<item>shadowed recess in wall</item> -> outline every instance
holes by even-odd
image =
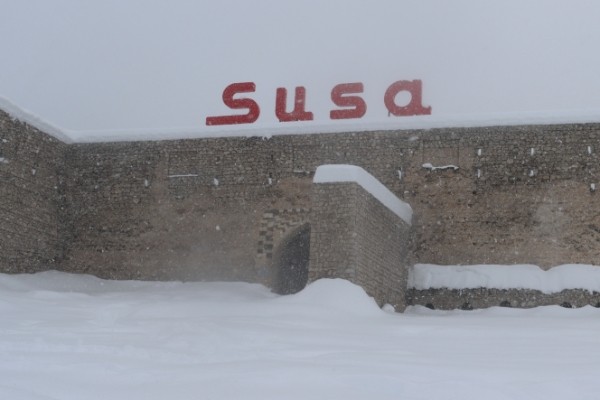
[[[290,233],[281,243],[279,247],[275,252],[273,263],[275,270],[275,278],[273,287],[273,291],[279,294],[293,294],[303,289],[306,285],[308,277],[309,258],[310,250],[310,224],[304,224]]]

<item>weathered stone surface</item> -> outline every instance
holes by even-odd
[[[259,282],[272,286],[278,277],[277,256],[291,234],[312,221],[311,179],[317,166],[331,162],[362,166],[414,209],[414,249],[409,256],[415,262],[441,264],[501,264],[530,263],[546,267],[568,263],[597,264],[600,257],[600,202],[596,188],[600,188],[600,124],[467,128],[281,136],[270,138],[220,138],[128,143],[64,144],[0,111],[0,270],[4,272],[30,272],[50,268],[90,273],[107,278],[131,279],[236,280]],[[458,169],[423,169],[425,162],[434,166],[455,165]],[[378,235],[363,238],[378,243]],[[367,252],[364,257],[381,257]],[[356,203],[351,207],[371,207]]]
[[[64,238],[65,228],[63,223],[66,209],[64,198],[65,189],[63,181],[60,177],[64,175],[66,145],[28,125],[12,119],[9,115],[0,110],[0,272],[32,272],[58,267],[64,256],[65,246]]]
[[[437,264],[530,263],[546,267],[566,263],[596,263],[600,256],[600,200],[591,187],[598,179],[599,125],[581,125],[480,128],[290,136],[275,137],[271,139],[239,138],[203,139],[160,142],[86,144],[69,147],[69,173],[66,180],[74,217],[68,268],[117,277],[163,277],[169,275],[193,279],[205,276],[223,279],[231,272],[233,278],[251,279],[259,273],[267,282],[272,274],[267,255],[277,246],[277,238],[260,233],[260,226],[272,211],[302,210],[295,223],[303,223],[311,206],[310,195],[311,177],[318,165],[329,163],[347,163],[363,167],[414,208],[416,243],[414,258],[420,262]],[[438,167],[450,163],[457,166],[458,170],[431,170],[421,167],[426,162]],[[257,253],[258,242],[272,246]],[[281,239],[286,235],[285,229],[272,232]]]
[[[417,290],[413,288],[407,291],[407,305],[419,305],[434,309],[446,310],[459,309],[468,310],[485,308],[497,306],[504,307],[527,308],[550,305],[559,305],[569,308],[576,308],[588,305],[600,308],[600,293],[577,289],[564,290],[557,293],[546,294],[538,290],[524,289],[501,289],[479,288],[458,290],[441,288],[437,289]]]
[[[64,269],[92,273],[109,278],[128,279],[235,280],[256,281],[271,285],[277,274],[273,266],[273,254],[287,233],[307,221],[310,202],[310,180],[303,175],[301,179],[290,173],[282,177],[282,154],[274,154],[267,141],[252,139],[208,139],[164,142],[116,143],[71,146],[69,150],[70,169],[66,180],[72,212],[72,236]]]

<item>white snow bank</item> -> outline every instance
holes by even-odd
[[[47,272],[30,275],[0,275],[0,399],[23,400],[54,399],[68,400],[175,399],[179,400],[218,399],[272,400],[341,399],[347,400],[446,399],[449,393],[460,399],[519,400],[538,398],[548,400],[595,400],[600,389],[598,377],[600,308],[567,309],[556,306],[525,310],[502,308],[468,311],[441,311],[412,306],[403,314],[386,313],[378,309],[360,288],[341,280],[318,280],[294,296],[277,296],[261,285],[242,283],[104,281],[90,276]],[[351,313],[353,307],[363,311]]]
[[[481,265],[459,266],[444,266],[428,264],[418,264],[410,269],[408,283],[409,287],[421,290],[433,288],[463,289],[480,288],[511,289],[527,289],[538,290],[547,294],[560,292],[567,289],[581,289],[600,292],[600,267],[591,265],[569,264],[554,267],[548,270],[544,270],[534,265]]]
[[[422,166],[423,168],[428,169],[432,171],[437,170],[444,170],[449,169],[458,170],[459,168],[458,166],[450,164],[450,165],[437,166],[433,166],[433,164],[429,163],[426,163],[422,164]]]
[[[396,197],[392,192],[374,177],[362,168],[354,165],[334,164],[328,165],[321,165],[316,170],[313,182],[320,183],[355,182],[372,195],[389,209],[410,225],[412,220],[412,209],[410,205]]]
[[[307,285],[302,291],[290,296],[283,296],[280,301],[287,303],[291,303],[321,307],[328,310],[348,314],[375,315],[381,313],[381,310],[373,298],[367,295],[363,288],[346,280],[340,279],[320,279]]]
[[[505,126],[565,124],[584,123],[596,123],[600,121],[600,111],[586,111],[561,110],[549,112],[526,112],[471,114],[433,116],[435,115],[395,118],[386,121],[378,120],[373,121],[329,122],[265,123],[255,125],[232,125],[211,127],[197,126],[174,127],[168,125],[158,128],[107,129],[99,130],[63,130],[77,143],[87,143],[133,141],[153,141],[185,139],[231,137],[261,137],[267,139],[277,135],[322,134],[357,132],[388,131],[445,128],[463,128]]]
[[[0,96],[0,110],[3,110],[15,119],[28,124],[38,129],[43,132],[48,134],[65,143],[72,143],[72,139],[69,135],[65,134],[63,130],[53,125],[32,113],[17,106],[6,98]]]
[[[223,298],[218,294],[226,291],[228,300],[242,300],[247,301],[265,298],[278,297],[262,285],[237,282],[188,282],[172,281],[164,282],[160,281],[118,280],[105,280],[91,275],[75,274],[51,270],[32,274],[0,274],[0,293],[5,292],[39,293],[44,292],[55,292],[87,295],[91,296],[116,294],[125,292],[130,293],[164,293],[168,292],[184,294],[191,292],[200,297]]]

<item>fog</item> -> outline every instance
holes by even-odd
[[[3,54],[0,66],[0,95],[83,139],[89,131],[182,129],[209,135],[218,128],[204,125],[206,116],[232,114],[220,99],[224,88],[232,82],[256,82],[256,93],[249,95],[261,105],[261,116],[255,124],[234,127],[248,129],[327,125],[377,124],[391,120],[382,100],[387,87],[396,80],[423,80],[423,104],[432,107],[431,121],[488,121],[515,118],[532,118],[591,115],[600,117],[599,57],[596,44],[600,42],[600,3],[591,0],[559,1],[546,0],[516,1],[387,1],[371,2],[352,0],[315,1],[252,1],[230,0],[210,2],[151,0],[108,0],[92,2],[75,0],[0,0],[0,41]],[[334,85],[346,82],[363,82],[367,113],[361,120],[331,121],[328,114],[334,107],[329,96]],[[312,122],[278,123],[274,110],[276,87],[286,87],[291,95],[295,86],[307,87],[306,108],[315,114]],[[393,117],[402,126],[410,117]]]

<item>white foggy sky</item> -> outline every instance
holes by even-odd
[[[167,0],[0,0],[0,95],[62,128],[73,131],[128,129],[190,129],[205,133],[215,127],[205,127],[205,116],[233,113],[222,104],[221,93],[230,82],[255,81],[258,89],[253,96],[261,105],[261,118],[251,128],[283,125],[274,116],[275,88],[302,85],[307,88],[307,108],[315,114],[315,121],[307,124],[330,124],[329,111],[333,108],[329,95],[334,84],[363,81],[368,109],[360,123],[389,121],[382,97],[388,85],[400,79],[423,79],[425,104],[433,107],[432,117],[456,119],[505,114],[591,112],[600,115],[600,3],[596,0],[502,0],[404,1],[310,0],[302,1],[272,0],[243,1],[239,0],[199,1]]]

